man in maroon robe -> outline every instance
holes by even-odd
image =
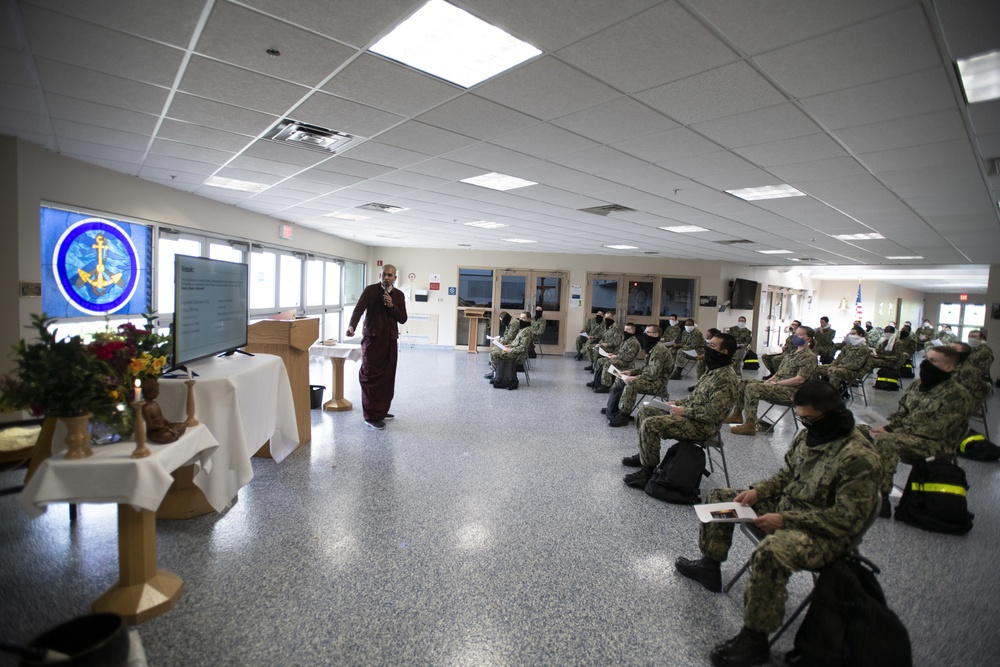
[[[364,419],[369,427],[381,430],[385,428],[385,421],[394,419],[394,415],[388,412],[393,398],[397,359],[398,324],[407,322],[407,316],[404,297],[401,291],[391,287],[396,278],[396,268],[391,265],[385,265],[380,276],[381,282],[370,285],[363,291],[352,314],[347,332],[348,337],[353,336],[362,314],[366,313],[363,329],[362,352],[363,357],[359,376],[361,388]]]

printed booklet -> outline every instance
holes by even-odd
[[[724,523],[747,522],[752,522],[757,516],[753,509],[748,506],[744,506],[734,502],[728,502],[726,503],[719,503],[695,505],[694,508],[700,521],[704,523],[722,522]]]

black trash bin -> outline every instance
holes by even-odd
[[[322,409],[323,397],[325,389],[325,385],[310,385],[310,405],[311,409]]]

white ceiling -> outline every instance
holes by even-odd
[[[421,0],[75,0],[4,0],[0,25],[0,131],[78,159],[370,245],[511,250],[701,258],[783,266],[838,265],[852,277],[862,266],[918,265],[925,280],[932,265],[980,267],[1000,259],[997,159],[1000,155],[1000,101],[965,105],[954,71],[954,59],[1000,48],[1000,3],[993,0],[614,0],[455,0],[455,4],[540,48],[542,56],[467,90],[392,62],[365,50],[423,4]],[[362,139],[337,157],[260,139],[282,116],[352,134]],[[810,196],[744,203],[723,190],[785,182]],[[492,170],[539,183],[503,193],[458,182]],[[256,195],[203,185],[213,175],[264,183],[271,187]],[[637,212],[603,218],[577,209],[610,204],[628,206]],[[410,209],[396,214],[353,210],[372,201]],[[831,235],[875,231],[886,240],[843,242]],[[681,223],[706,227],[708,234],[675,234],[657,228]],[[364,213],[371,218],[357,223],[323,216],[336,211]],[[509,227],[485,231],[461,224],[486,219]],[[639,246],[629,252],[602,248],[614,242]],[[922,255],[921,261],[886,260],[886,256]],[[535,244],[517,246],[501,239],[530,238]],[[790,249],[791,255],[761,255],[767,249]]]

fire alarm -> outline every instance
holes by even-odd
[[[383,260],[377,260],[377,266],[381,267],[382,265],[383,267]]]
[[[289,240],[293,238],[293,226],[290,224],[279,224],[279,237],[282,239]]]

